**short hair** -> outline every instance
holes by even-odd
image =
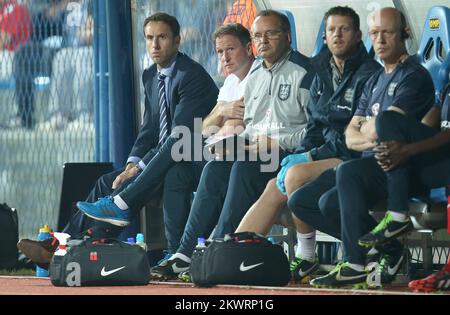
[[[163,22],[167,24],[170,28],[172,32],[174,37],[179,36],[180,34],[180,25],[176,18],[175,17],[163,12],[158,12],[146,18],[143,25],[144,31],[144,35],[145,33],[145,29],[148,23],[153,22]]]
[[[286,32],[290,32],[290,24],[289,20],[286,15],[277,11],[273,10],[262,10],[264,11],[260,11],[256,16],[255,19],[261,16],[267,17],[268,16],[276,16],[278,19],[280,23],[282,31]]]
[[[214,32],[213,37],[214,41],[218,38],[225,35],[231,35],[237,37],[242,44],[243,45],[245,45],[251,42],[251,37],[249,32],[247,28],[246,28],[242,25],[238,23],[230,23],[224,25],[220,27]]]
[[[329,17],[334,15],[350,17],[352,21],[354,30],[356,31],[360,30],[360,19],[358,14],[351,8],[347,6],[336,6],[331,8],[324,14],[325,26]]]

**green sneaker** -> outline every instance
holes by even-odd
[[[367,272],[365,269],[362,271],[358,271],[352,268],[348,262],[342,262],[337,265],[333,270],[326,275],[321,277],[316,278],[310,281],[310,285],[316,288],[331,288],[351,286],[357,289],[367,288],[366,277],[367,279]]]
[[[178,275],[178,279],[182,280],[183,282],[192,283],[192,280],[191,279],[189,270],[183,272]]]
[[[413,225],[409,217],[406,222],[402,222],[394,221],[391,213],[387,212],[385,216],[381,222],[370,232],[365,235],[359,239],[358,244],[364,247],[370,247],[383,244],[394,238],[409,232],[413,229]]]
[[[318,270],[319,266],[319,264],[317,260],[313,261],[309,261],[301,258],[302,257],[295,257],[293,261],[291,261],[290,266],[291,274],[293,279],[297,282],[301,282],[304,278],[313,274]]]

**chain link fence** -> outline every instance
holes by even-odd
[[[94,160],[93,89],[93,56],[92,47],[93,35],[92,0],[69,1],[65,0],[0,0],[2,34],[0,58],[0,144],[1,155],[0,170],[0,201],[18,209],[20,237],[35,237],[40,225],[47,224],[56,228],[62,177],[62,166],[64,162],[82,162]]]

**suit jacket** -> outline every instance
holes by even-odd
[[[203,118],[208,115],[216,103],[218,94],[218,89],[213,80],[202,66],[182,53],[178,53],[172,74],[171,79],[170,91],[167,97],[170,103],[169,116],[171,120],[171,130],[176,126],[184,126],[190,129],[193,135],[194,121],[195,118]],[[144,71],[142,78],[145,91],[145,109],[143,123],[134,145],[129,156],[137,156],[147,165],[160,150],[170,150],[175,140],[169,136],[164,145],[157,150],[159,138],[159,119],[160,113],[158,95],[158,73],[156,63]]]

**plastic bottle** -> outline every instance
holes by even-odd
[[[37,239],[38,241],[42,241],[44,240],[52,237],[51,232],[52,232],[49,226],[47,225],[45,225],[39,229],[39,233]],[[48,277],[49,275],[49,271],[38,266],[36,266],[36,276],[39,277]]]
[[[127,239],[127,243],[130,244],[135,244],[136,242],[135,243],[135,238],[134,237],[130,237],[128,238]]]
[[[196,250],[204,250],[206,247],[206,242],[205,238],[201,237],[198,237],[198,241],[197,243]]]
[[[70,238],[70,235],[66,233],[59,233],[55,232],[54,235],[54,237],[58,239],[59,244],[58,248],[54,255],[55,256],[64,256],[67,252],[67,243]]]
[[[140,246],[141,247],[146,251],[147,251],[147,244],[145,242],[144,234],[140,233],[139,232],[136,236],[136,245]]]

